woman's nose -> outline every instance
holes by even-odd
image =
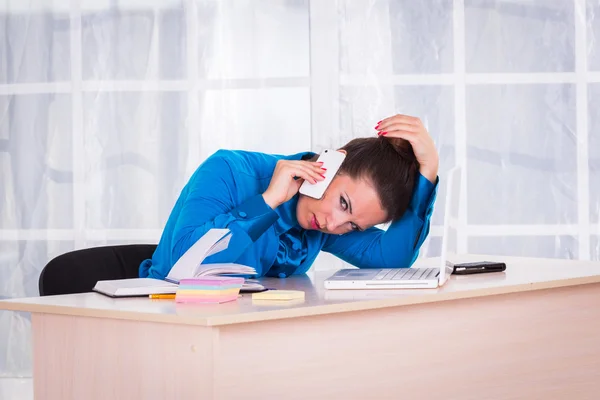
[[[327,229],[329,232],[333,232],[337,230],[340,226],[344,224],[343,217],[343,216],[338,215],[334,212],[335,213],[330,214],[327,219]]]
[[[335,231],[336,227],[334,222],[334,218],[330,218],[328,219],[327,220],[327,230],[328,232],[332,232]]]

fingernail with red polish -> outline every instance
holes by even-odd
[[[325,168],[320,168],[324,171],[327,171],[327,169]]]
[[[320,175],[324,180],[325,178],[325,176],[321,174]]]
[[[383,121],[378,121],[377,123],[378,125]]]
[[[382,132],[381,131],[381,135],[385,135],[389,132],[384,132],[386,131]]]

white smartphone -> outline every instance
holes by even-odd
[[[325,149],[321,153],[316,162],[323,162],[322,167],[326,169],[323,174],[325,179],[314,184],[311,183],[305,180],[298,191],[304,195],[317,199],[321,199],[323,196],[327,188],[337,173],[345,158],[345,153],[338,151],[329,149]]]

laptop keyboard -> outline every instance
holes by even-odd
[[[382,269],[374,278],[374,280],[417,280],[432,279],[436,277],[439,272],[439,268],[403,268],[401,269]]]

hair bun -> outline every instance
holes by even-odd
[[[391,145],[396,151],[400,157],[410,162],[417,163],[416,157],[413,150],[412,145],[407,140],[400,138],[386,138]]]

